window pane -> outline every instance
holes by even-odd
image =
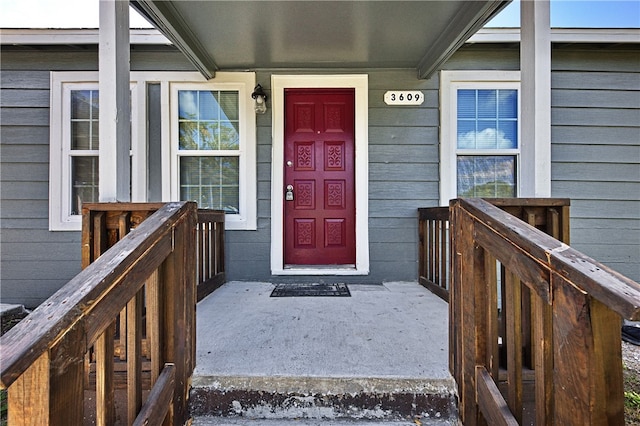
[[[499,102],[498,109],[499,112],[498,117],[502,119],[508,118],[513,119],[517,118],[517,90],[498,90],[498,98]]]
[[[218,93],[210,91],[199,91],[199,120],[217,120],[219,116],[219,103],[217,99]]]
[[[220,92],[220,106],[224,115],[220,118],[230,121],[235,121],[239,120],[239,97],[238,92],[233,91],[227,91],[225,92]]]
[[[234,123],[230,122],[226,122],[220,124],[220,149],[225,150],[237,150],[239,147],[239,134],[237,128],[237,122]]]
[[[228,213],[235,214],[239,213],[239,157],[180,157],[180,194],[181,200],[197,201],[199,208],[221,209]]]
[[[185,122],[179,122],[179,149],[184,150],[193,150],[198,149],[200,140],[199,138],[198,127],[197,122]]]
[[[497,116],[496,93],[498,92],[495,90],[478,90],[478,118],[496,118]]]
[[[72,157],[72,168],[71,172],[72,180],[71,209],[71,215],[77,215],[81,214],[82,202],[98,202],[98,157]]]
[[[518,149],[517,121],[498,121],[498,128],[497,149]]]
[[[478,127],[477,142],[476,149],[495,149],[497,145],[497,141],[496,120],[479,120],[477,125]]]
[[[197,119],[198,106],[197,103],[197,91],[178,91],[178,99],[179,119],[193,120]]]
[[[476,122],[464,120],[465,121],[458,121],[457,138],[457,149],[476,149]]]
[[[219,123],[217,122],[201,122],[199,128],[199,138],[200,142],[199,149],[210,150],[215,150],[219,149],[219,131],[218,133]]]
[[[99,109],[98,100],[98,90],[75,90],[71,92],[71,149],[78,150],[94,150],[99,149],[99,118],[98,113]]]
[[[71,148],[75,150],[90,150],[92,145],[91,128],[91,123],[88,121],[72,121],[71,126]]]
[[[469,90],[459,89],[457,95],[457,115],[458,119],[476,119],[476,90]]]
[[[457,160],[457,195],[460,197],[516,197],[516,175],[515,156],[459,156]]]
[[[87,120],[91,118],[91,90],[72,90],[71,93],[71,119],[83,119]]]

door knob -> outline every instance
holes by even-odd
[[[294,199],[293,189],[294,189],[293,185],[288,184],[286,188],[285,200],[288,201],[293,201]]]

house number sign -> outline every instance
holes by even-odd
[[[384,102],[388,105],[421,105],[424,100],[424,96],[422,92],[418,91],[387,91],[384,95]]]

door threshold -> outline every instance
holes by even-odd
[[[292,265],[288,264],[284,266],[282,270],[272,271],[273,275],[367,275],[369,271],[358,270],[355,264],[337,265]]]
[[[335,265],[297,265],[299,264],[291,265],[288,264],[284,266],[284,270],[299,269],[305,269],[305,270],[309,269],[332,270],[355,270],[355,264]]]

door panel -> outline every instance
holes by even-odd
[[[354,140],[354,89],[287,89],[285,93],[285,140],[284,191],[292,187],[293,200],[284,200],[284,255],[285,265],[355,265],[355,204],[354,165],[355,161]]]

